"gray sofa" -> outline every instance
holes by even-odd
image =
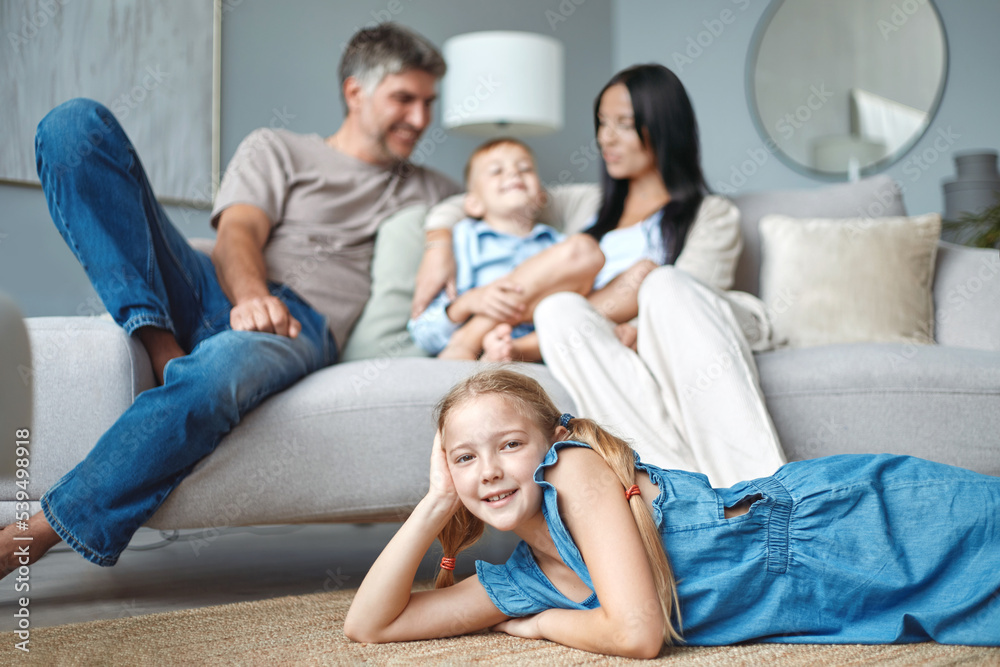
[[[215,453],[203,460],[147,524],[162,529],[286,523],[401,521],[425,492],[429,448],[433,434],[432,406],[455,381],[474,370],[476,363],[404,357],[402,346],[373,358],[339,364],[310,376],[264,403],[225,438]],[[937,309],[936,345],[856,344],[778,350],[757,355],[762,386],[777,429],[790,460],[840,453],[885,452],[913,454],[1000,476],[1000,259],[995,252],[940,244],[934,290]],[[28,319],[35,397],[31,461],[31,494],[36,499],[88,452],[100,435],[153,379],[143,349],[109,321],[100,318],[60,317]],[[897,186],[884,176],[855,183],[801,191],[754,193],[733,198],[743,213],[745,243],[736,288],[755,292],[759,259],[758,222],[763,213],[834,217],[905,214]],[[525,371],[539,378],[564,410],[574,412],[572,401],[542,365],[523,365]],[[0,521],[12,520],[15,486],[0,480]]]

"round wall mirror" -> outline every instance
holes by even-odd
[[[797,170],[835,180],[852,179],[884,169],[904,155],[928,128],[942,98],[947,72],[947,44],[940,16],[931,0],[774,0],[758,26],[747,62],[747,88],[750,107],[759,131],[782,160]]]

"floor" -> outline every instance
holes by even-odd
[[[115,567],[103,568],[90,563],[62,544],[30,567],[27,592],[16,592],[16,573],[0,581],[0,631],[15,631],[14,612],[20,609],[19,598],[28,596],[31,627],[43,627],[101,619],[119,618],[182,609],[357,587],[380,551],[396,531],[400,524],[278,526],[167,533],[142,528]],[[456,574],[473,574],[475,558],[503,563],[517,540],[510,535],[488,532],[483,541],[461,557]],[[436,544],[418,569],[418,579],[432,579],[440,553]]]

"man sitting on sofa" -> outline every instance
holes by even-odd
[[[385,24],[358,32],[348,45],[339,67],[346,119],[329,138],[268,129],[255,130],[241,144],[229,166],[211,216],[218,235],[211,257],[190,248],[156,201],[135,151],[113,115],[95,101],[76,99],[57,107],[40,122],[36,138],[37,167],[53,220],[114,319],[146,347],[159,386],[142,393],[81,462],[43,495],[42,511],[29,518],[26,531],[20,519],[0,532],[0,576],[34,561],[62,539],[94,564],[113,566],[130,539],[201,459],[212,452],[226,433],[267,396],[284,389],[311,372],[334,363],[369,294],[369,269],[376,229],[384,218],[410,204],[431,204],[460,190],[450,179],[406,161],[429,121],[437,83],[447,68],[438,50],[424,38],[397,25]]]

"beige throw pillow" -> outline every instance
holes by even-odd
[[[928,214],[923,216],[844,219],[799,219],[775,215],[764,216],[760,224],[762,257],[760,296],[767,306],[777,340],[786,339],[788,346],[797,347],[852,342],[896,342],[933,343],[934,310],[932,288],[936,254],[941,225],[939,214]]]

